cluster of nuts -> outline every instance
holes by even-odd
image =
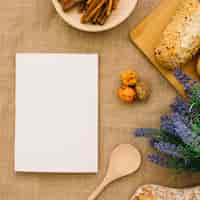
[[[128,69],[120,74],[121,85],[117,92],[118,97],[123,101],[127,103],[132,103],[137,99],[141,101],[143,101],[147,100],[150,95],[150,89],[148,85],[148,84],[143,81],[141,81],[137,72],[131,69]]]

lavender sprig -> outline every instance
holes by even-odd
[[[190,107],[188,103],[179,97],[176,97],[174,101],[171,105],[171,108],[173,112],[178,113],[181,117],[182,115],[182,118],[185,124],[189,125],[190,127],[190,120],[191,120],[189,116],[190,112]]]
[[[153,143],[153,147],[159,151],[159,152],[166,153],[168,155],[170,155],[174,157],[181,158],[182,158],[182,156],[180,152],[179,153],[179,149],[175,144],[171,144],[166,142],[161,141],[159,142],[155,142]]]
[[[179,170],[200,171],[200,84],[193,80],[179,69],[177,69],[174,74],[179,82],[183,84],[184,88],[188,95],[187,101],[183,100],[179,97],[177,97],[171,106],[172,113],[168,115],[162,116],[160,120],[160,129],[137,129],[135,133],[136,136],[149,138],[150,144],[159,152],[163,154],[162,156],[154,154],[149,155],[148,159],[154,163],[160,165],[164,167],[173,168]]]
[[[177,113],[173,113],[171,114],[171,118],[174,128],[174,133],[177,137],[181,138],[184,143],[189,145],[193,142],[195,138],[193,134],[190,129],[186,126],[182,120],[181,116]]]
[[[181,115],[177,113],[173,113],[169,116],[165,116],[161,117],[161,129],[166,130],[168,133],[173,135],[181,139],[184,143],[189,145],[194,144],[195,139],[196,141],[196,136],[192,133],[191,129],[187,127],[183,120]]]
[[[176,97],[174,101],[171,105],[171,108],[173,111],[183,115],[187,115],[189,112],[189,108],[190,108],[187,102],[180,98],[181,97]]]
[[[162,130],[164,130],[169,133],[174,133],[175,132],[175,128],[173,123],[171,119],[168,115],[164,115],[166,116],[162,116],[160,120],[160,126]]]
[[[150,154],[149,156],[148,154],[148,159],[152,162],[163,167],[168,167],[168,163],[167,159],[156,154]]]
[[[134,133],[136,137],[145,137],[150,138],[154,136],[154,135],[160,131],[159,129],[151,128],[138,128],[140,129],[136,129]]]
[[[192,86],[197,82],[195,81],[194,80],[184,73],[183,72],[180,68],[178,68],[174,71],[174,75],[178,81],[182,84],[186,92],[190,93]]]

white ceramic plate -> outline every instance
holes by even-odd
[[[117,9],[113,11],[111,15],[108,19],[104,25],[98,25],[86,24],[82,24],[80,21],[81,14],[79,13],[78,12],[76,8],[74,8],[66,12],[63,11],[61,6],[58,0],[52,0],[53,4],[56,9],[58,13],[67,23],[73,27],[83,31],[93,32],[97,32],[104,31],[111,29],[115,27],[121,23],[126,19],[128,18],[135,8],[137,3],[137,0],[120,0],[118,5]]]

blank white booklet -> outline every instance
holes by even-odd
[[[15,172],[39,172],[72,173],[97,173],[98,169],[98,55],[94,54],[62,54],[16,53],[16,109],[15,142]]]

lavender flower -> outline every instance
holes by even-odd
[[[193,133],[184,123],[181,118],[181,116],[177,113],[172,113],[171,118],[172,119],[175,131],[174,133],[177,137],[181,138],[184,143],[190,145],[195,145],[193,144],[197,145],[200,144],[200,138],[198,137],[194,134]]]
[[[172,108],[173,112],[176,112],[183,116],[184,116],[188,115],[190,111],[189,112],[190,107],[187,102],[183,100],[179,97],[176,97],[174,101],[171,105],[171,110]]]
[[[191,128],[191,124],[190,111],[190,107],[188,103],[180,98],[181,97],[176,97],[174,101],[171,105],[171,108],[173,112],[178,113],[181,117],[183,121],[187,126]]]
[[[166,116],[162,116],[160,120],[160,124],[161,130],[164,130],[169,133],[174,133],[175,132],[175,128],[173,123],[169,116],[165,115]]]
[[[141,137],[151,137],[155,134],[159,132],[159,129],[151,128],[138,128],[140,129],[136,129],[134,134],[136,135],[134,136]]]
[[[169,134],[171,134],[179,138],[186,144],[191,145],[195,145],[195,146],[200,144],[200,138],[196,136],[198,135],[193,134],[192,130],[184,122],[184,117],[177,113],[173,113],[169,116],[165,116],[161,117],[161,129],[166,131]]]
[[[168,163],[167,159],[158,155],[154,154],[150,154],[149,156],[148,154],[148,159],[152,162],[159,165],[163,167],[168,167]]]
[[[150,145],[153,146],[154,146],[155,143],[159,141],[154,138],[151,138],[149,141]]]
[[[172,114],[168,115],[162,116],[160,122],[160,129],[144,128],[138,129],[135,131],[135,135],[141,137],[145,137],[149,138],[150,143],[157,151],[166,155],[166,157],[153,154],[149,155],[148,159],[154,163],[164,167],[177,169],[178,170],[200,171],[200,106],[200,84],[193,80],[179,69],[177,69],[174,74],[179,82],[183,84],[184,88],[188,95],[187,101],[182,100],[180,97],[177,97],[171,106]]]
[[[161,141],[159,142],[154,142],[153,145],[154,148],[163,153],[165,153],[174,157],[180,158],[182,157],[177,146],[174,144],[169,143]]]
[[[186,90],[186,92],[190,93],[192,86],[197,82],[195,81],[183,72],[182,72],[180,68],[177,68],[174,72],[174,74],[177,80],[183,85],[185,90]]]

